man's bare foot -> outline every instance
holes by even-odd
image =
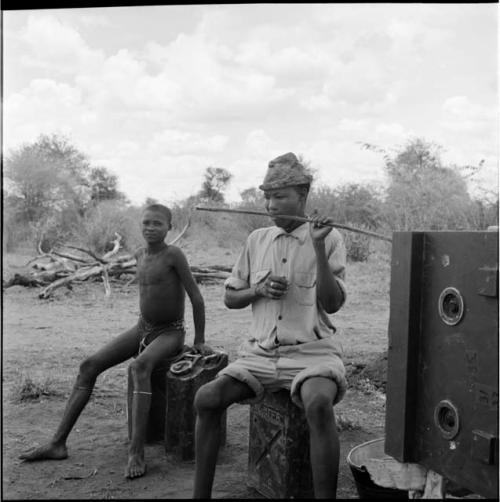
[[[132,479],[135,478],[140,477],[144,475],[146,471],[146,465],[143,456],[138,454],[130,454],[127,467],[125,473],[125,477]]]
[[[23,454],[19,456],[20,459],[26,461],[51,460],[60,460],[64,459],[68,457],[67,449],[66,445],[58,445],[51,443],[49,443],[31,451]]]

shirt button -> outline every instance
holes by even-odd
[[[286,263],[287,261],[286,257],[285,259],[284,257],[282,260],[282,263]]]
[[[278,320],[281,320],[282,318],[282,317],[280,314],[278,317]]]

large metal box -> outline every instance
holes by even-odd
[[[258,403],[251,405],[250,412],[248,478],[248,485],[269,498],[314,498],[309,449],[309,432],[304,412],[291,401],[289,390],[280,390],[273,393],[266,393],[265,398]]]
[[[419,463],[477,494],[498,499],[498,232],[400,232],[393,235],[391,274],[385,452],[399,461]]]

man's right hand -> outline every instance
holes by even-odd
[[[272,299],[279,299],[286,294],[289,286],[288,280],[284,276],[269,275],[265,280],[257,284],[255,288],[255,294],[260,297],[264,297]]]

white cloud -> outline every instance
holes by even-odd
[[[349,119],[343,118],[340,122],[338,126],[338,130],[344,132],[354,132],[358,133],[366,131],[369,126],[370,121],[366,119]]]
[[[293,150],[312,160],[325,182],[383,178],[381,158],[360,149],[358,141],[372,142],[386,148],[400,144],[410,135],[423,136],[446,146],[449,157],[462,164],[475,162],[479,155],[497,170],[498,135],[496,69],[485,48],[496,39],[496,24],[491,21],[491,7],[475,6],[335,4],[243,4],[233,5],[141,7],[141,19],[148,28],[126,29],[137,25],[133,8],[120,10],[120,16],[107,15],[107,10],[86,11],[79,19],[62,11],[18,14],[16,26],[5,16],[4,142],[7,148],[57,130],[69,132],[93,159],[118,173],[121,185],[131,198],[188,196],[200,188],[204,169],[210,165],[227,168],[234,176],[227,193],[236,198],[241,190],[259,184],[271,157]],[[169,20],[165,28],[161,23],[147,24],[149,12]],[[181,14],[190,10],[189,22]]]
[[[331,110],[333,106],[333,103],[331,98],[323,93],[316,95],[307,95],[299,100],[299,104],[306,110],[312,112],[317,111],[321,112],[321,111],[325,112]]]
[[[107,18],[96,14],[87,14],[85,13],[78,16],[78,21],[83,25],[87,27],[91,27],[108,28],[112,25],[111,21]]]
[[[86,67],[89,72],[102,64],[103,54],[101,50],[91,50],[78,31],[62,22],[54,15],[44,14],[38,15],[30,14],[26,26],[19,35],[19,41],[23,42],[27,50],[21,55],[21,61],[24,65],[49,69],[54,72],[71,74],[81,67]]]
[[[156,133],[148,145],[148,149],[158,154],[164,152],[170,155],[181,155],[206,152],[221,152],[226,146],[228,141],[228,137],[223,135],[204,135],[197,133],[172,129],[166,129],[158,133]]]
[[[442,108],[445,114],[444,119],[441,123],[444,128],[456,132],[462,132],[469,133],[474,132],[478,134],[488,131],[494,131],[498,120],[497,107],[486,106],[471,102],[466,96],[455,96],[447,99],[443,104]]]
[[[411,131],[406,130],[405,127],[398,123],[380,123],[375,127],[375,132],[380,140],[385,141],[394,142],[394,140],[401,140],[409,137],[412,135]]]
[[[51,79],[33,79],[28,87],[17,93],[12,94],[6,98],[4,108],[4,123],[9,126],[5,128],[4,137],[5,144],[9,147],[24,141],[33,141],[41,132],[56,131],[69,135],[75,127],[75,116],[79,119],[83,118],[74,112],[81,106],[81,91],[65,83],[59,83]]]
[[[272,141],[268,134],[262,129],[256,129],[258,130],[253,130],[248,134],[246,138],[245,145],[251,155],[261,155],[264,151],[268,150],[272,142]]]

